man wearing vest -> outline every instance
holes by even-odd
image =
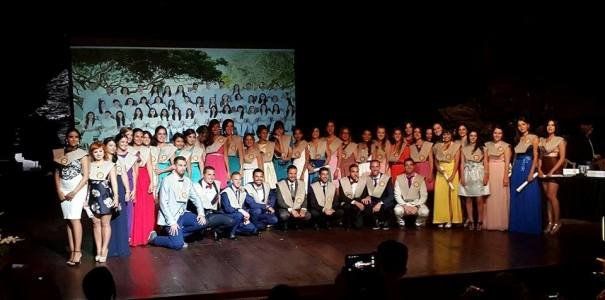
[[[288,226],[288,222],[291,218],[297,221],[307,221],[311,219],[311,215],[307,210],[307,201],[305,195],[306,188],[304,182],[301,180],[297,179],[297,167],[291,164],[287,169],[287,179],[278,182],[276,191],[277,199],[278,216],[284,225],[284,230],[287,230]]]
[[[376,160],[372,160],[370,163],[370,173],[366,179],[366,187],[371,199],[371,217],[374,225],[373,229],[376,230],[380,229],[387,230],[389,229],[389,222],[392,218],[393,214],[393,208],[395,205],[393,184],[389,176],[380,172],[380,161]]]
[[[344,212],[344,225],[347,229],[353,227],[357,229],[361,228],[363,226],[364,216],[371,207],[371,199],[368,194],[365,182],[359,182],[359,168],[357,164],[353,164],[349,166],[349,176],[339,179],[339,206],[343,208]]]
[[[243,208],[247,197],[250,197],[241,186],[241,176],[239,172],[234,172],[231,176],[231,186],[224,189],[221,193],[221,204],[226,215],[230,216],[234,220],[235,224],[231,231],[229,238],[234,239],[236,238],[236,234],[241,235],[247,235],[256,234],[257,230],[253,223],[250,220],[250,214]]]
[[[343,208],[338,207],[338,201],[335,201],[336,191],[335,185],[331,182],[329,182],[329,169],[325,167],[319,168],[319,180],[311,185],[307,194],[310,211],[314,222],[314,226],[317,231],[319,228],[319,224],[323,224],[328,230],[331,224],[341,219],[344,214]]]
[[[247,184],[244,188],[250,197],[246,197],[246,206],[249,208],[250,218],[252,222],[258,230],[263,230],[277,224],[278,220],[274,208],[276,200],[275,191],[271,190],[269,185],[264,182],[264,172],[260,169],[255,169],[253,172],[253,182]]]
[[[394,195],[397,203],[394,209],[394,212],[397,218],[400,227],[404,227],[405,223],[404,216],[416,216],[415,226],[423,226],[429,213],[429,209],[425,204],[427,197],[427,190],[424,177],[414,172],[415,164],[412,159],[407,159],[404,161],[405,173],[398,176],[395,183]]]
[[[211,228],[213,231],[215,240],[219,240],[221,236],[229,233],[235,224],[234,220],[222,212],[219,206],[220,204],[220,184],[222,184],[215,179],[215,169],[211,166],[206,166],[203,170],[203,178],[198,182],[193,182],[193,188],[201,199],[204,208],[206,220],[207,221],[206,228]]]

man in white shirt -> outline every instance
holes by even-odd
[[[194,190],[191,181],[188,177],[184,176],[187,165],[185,157],[177,156],[174,160],[175,170],[163,180],[160,190],[160,209],[158,215],[157,224],[163,227],[164,231],[169,235],[159,237],[155,231],[151,232],[149,238],[149,244],[168,248],[178,250],[186,246],[183,238],[203,229],[206,222],[204,211],[200,198]],[[186,210],[187,203],[190,199],[196,207],[198,212],[197,216],[191,212]]]
[[[196,192],[201,199],[202,205],[203,205],[207,222],[205,228],[209,228],[213,229],[214,237],[215,240],[219,240],[221,236],[230,232],[230,231],[235,225],[235,221],[230,217],[223,213],[220,208],[220,182],[215,180],[215,169],[211,166],[206,166],[203,170],[203,178],[198,182],[194,182],[193,186]]]
[[[427,197],[427,191],[424,177],[414,172],[415,162],[409,158],[404,161],[405,173],[398,176],[395,183],[394,196],[397,203],[394,208],[394,212],[401,227],[405,226],[404,216],[416,216],[415,226],[423,226],[429,213],[429,208],[425,205]]]
[[[343,208],[345,213],[343,222],[346,229],[353,227],[359,230],[363,225],[364,216],[371,208],[371,198],[368,194],[365,182],[359,183],[359,168],[357,164],[353,164],[349,166],[350,175],[339,180],[339,205]]]

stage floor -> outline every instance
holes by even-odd
[[[408,272],[406,278],[494,271],[557,265],[561,257],[559,239],[555,237],[536,236],[489,231],[476,232],[459,229],[450,230],[424,228],[400,230],[376,231],[368,229],[353,231],[338,229],[316,231],[308,229],[284,232],[277,230],[265,232],[259,237],[240,237],[234,241],[226,239],[216,242],[208,238],[189,244],[188,248],[178,251],[154,247],[133,247],[131,257],[110,258],[105,265],[111,270],[117,285],[118,298],[140,298],[202,294],[242,295],[243,290],[249,295],[264,295],[265,291],[280,283],[295,286],[318,286],[332,284],[344,263],[345,254],[364,253],[374,251],[379,243],[385,240],[394,239],[405,243],[409,249]],[[54,245],[56,241],[30,242],[25,251],[20,252],[14,261],[35,266],[37,270],[44,270],[57,283],[63,299],[74,299],[83,298],[81,283],[85,274],[97,265],[90,250],[93,241],[85,240],[83,263],[77,267],[66,267],[64,254]]]

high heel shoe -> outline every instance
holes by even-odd
[[[468,229],[469,230],[474,230],[474,228],[473,221],[471,219],[467,219],[465,222],[463,227]]]
[[[554,234],[558,233],[561,227],[562,227],[562,223],[558,222],[559,223],[554,223],[550,232],[550,234],[554,235]]]
[[[73,251],[74,255],[74,258],[73,258],[67,262],[67,265],[72,266],[76,266],[80,264],[81,262],[82,255],[80,254],[80,256],[76,262],[75,257],[76,253],[80,253],[82,252],[80,251]]]
[[[551,233],[551,232],[553,228],[553,223],[551,222],[550,221],[544,231],[545,234]]]
[[[478,221],[480,222],[477,222],[477,224],[475,228],[476,231],[481,231],[482,229],[482,221]]]

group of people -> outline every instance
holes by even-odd
[[[283,121],[289,129],[295,123],[295,99],[290,89],[267,85],[263,82],[256,84],[248,83],[240,89],[240,84],[235,84],[230,89],[222,82],[194,82],[189,86],[178,84],[174,90],[168,84],[162,87],[155,85],[149,89],[140,83],[134,91],[124,86],[119,88],[119,92],[112,87],[100,88],[94,85],[85,89],[75,91],[76,96],[82,98],[84,114],[79,127],[83,134],[82,141],[86,146],[97,140],[113,137],[118,130],[123,127],[139,128],[153,132],[157,126],[164,126],[168,131],[169,139],[176,133],[181,133],[188,128],[196,128],[202,125],[207,125],[210,119],[224,120],[233,119],[237,134],[254,133],[257,127],[262,124],[268,127],[278,120]]]
[[[395,227],[424,226],[427,220],[443,229],[460,223],[472,230],[504,230],[537,234],[543,231],[555,235],[561,228],[557,195],[558,185],[556,180],[566,161],[566,141],[557,134],[557,121],[550,120],[545,124],[546,134],[542,137],[532,134],[529,121],[519,117],[514,147],[505,142],[503,128],[494,125],[490,141],[484,143],[476,130],[460,125],[454,134],[437,123],[425,130],[406,122],[404,129],[394,129],[389,140],[385,126],[378,126],[375,132],[364,130],[359,143],[353,142],[349,128],[341,127],[337,137],[335,123],[330,121],[325,126],[326,135],[322,137],[320,127],[313,128],[307,141],[302,129],[295,127],[292,136],[285,134],[283,121],[273,123],[271,135],[266,125],[259,125],[255,135],[247,132],[242,138],[236,134],[234,121],[228,118],[221,123],[215,119],[197,128],[174,133],[170,144],[167,129],[161,126],[156,127],[153,134],[140,128],[122,128],[116,137],[94,142],[87,152],[79,148],[80,133],[73,128],[66,133],[66,148],[55,150],[57,191],[67,226],[71,256],[67,264],[79,264],[82,233],[80,218],[83,208],[92,217],[97,252],[96,261],[103,262],[110,256],[129,255],[129,247],[149,244],[177,249],[187,246],[186,240],[210,231],[216,239],[254,234],[276,225],[286,230],[292,225],[298,226],[307,223],[316,228],[336,226],[359,228],[368,225],[377,230]],[[548,224],[542,224],[542,188],[548,201]]]

